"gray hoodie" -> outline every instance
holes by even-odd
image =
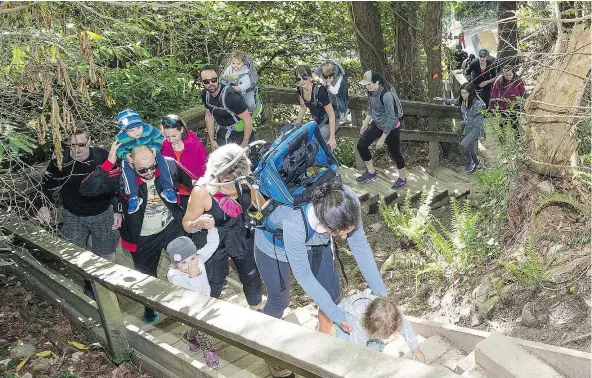
[[[388,135],[397,125],[399,121],[399,116],[396,111],[395,101],[393,93],[387,90],[383,97],[384,106],[382,103],[380,97],[385,88],[380,84],[377,89],[369,95],[369,102],[368,113],[376,124],[383,132],[383,134]]]
[[[353,330],[348,334],[341,332],[337,333],[339,337],[347,341],[373,349],[382,351],[385,343],[381,340],[370,339],[362,326],[362,320],[368,306],[377,296],[371,294],[371,290],[367,289],[359,293],[346,298],[341,301],[338,306],[345,314],[346,321],[352,326]],[[404,338],[411,350],[418,348],[418,342],[412,327],[403,313],[402,315],[403,321],[398,333]]]
[[[464,128],[463,135],[467,135],[473,130],[477,129],[480,130],[479,136],[482,137],[484,136],[484,117],[482,112],[485,108],[484,104],[479,98],[475,98],[471,106],[467,108],[462,104],[460,108],[463,119],[462,123]],[[457,99],[443,99],[444,104],[457,105],[459,101],[458,97]]]

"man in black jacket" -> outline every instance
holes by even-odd
[[[119,202],[117,211],[121,213],[123,217],[120,231],[122,247],[130,252],[134,263],[135,269],[145,274],[156,277],[158,265],[162,251],[172,240],[185,234],[181,223],[185,212],[179,201],[175,203],[170,203],[161,197],[162,189],[158,177],[160,173],[157,167],[154,153],[146,146],[134,147],[130,155],[134,162],[134,168],[139,188],[139,195],[143,200],[138,211],[131,214],[127,212],[127,201],[123,196],[121,175],[119,170],[113,170],[116,160],[112,155],[89,176],[83,181],[80,190],[83,195],[92,196],[118,193]],[[174,160],[169,158],[165,158],[169,167],[175,188],[178,182],[192,188],[191,179],[178,169]],[[145,307],[144,318],[145,324],[158,320],[157,314],[151,309]]]
[[[83,124],[78,124],[76,133],[69,139],[69,147],[65,150],[61,168],[54,156],[46,169],[41,185],[41,195],[35,203],[38,208],[38,218],[44,223],[48,224],[52,223],[52,213],[50,209],[55,203],[54,194],[60,194],[63,205],[63,225],[60,231],[65,239],[83,248],[87,248],[96,254],[109,260],[113,260],[117,241],[117,229],[121,224],[121,215],[113,212],[114,195],[110,192],[99,196],[87,197],[79,193],[79,189],[83,180],[99,166],[108,156],[108,152],[104,149],[96,147],[90,147],[90,138]],[[89,296],[95,298],[90,281],[85,281],[84,292]],[[89,236],[93,242],[89,245]]]
[[[479,52],[479,59],[474,60],[464,72],[463,72],[465,76],[469,76],[473,79],[471,81],[480,97],[486,105],[486,109],[488,109],[491,96],[492,87],[498,75],[498,65],[495,58],[489,55],[488,49],[481,49]]]

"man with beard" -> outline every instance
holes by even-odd
[[[220,83],[215,67],[207,65],[200,70],[200,80],[204,88],[202,95],[202,101],[206,109],[205,122],[212,152],[219,146],[231,143],[235,143],[245,147],[255,138],[251,116],[241,94],[230,86]],[[255,156],[253,148],[251,151],[251,160],[254,164],[253,159]]]
[[[133,165],[139,189],[138,196],[143,200],[138,211],[131,214],[127,211],[128,201],[120,195],[119,200],[118,211],[124,216],[120,231],[122,247],[130,252],[136,270],[145,274],[156,277],[161,254],[168,244],[177,237],[184,235],[182,221],[185,211],[180,202],[170,203],[162,195],[162,187],[159,179],[160,172],[157,167],[155,155],[153,151],[144,144],[133,148],[130,155],[133,160]],[[116,162],[116,158],[110,155],[108,159],[83,181],[79,191],[84,195],[91,196],[119,193],[125,193],[121,189],[123,184],[120,172],[112,170]],[[193,186],[191,180],[181,169],[177,169],[175,161],[170,158],[165,158],[175,188],[179,182],[189,187]],[[147,324],[159,320],[156,311],[145,307],[144,320]]]

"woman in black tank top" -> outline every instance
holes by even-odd
[[[217,250],[205,264],[212,297],[219,298],[228,274],[228,258],[232,259],[237,269],[244,293],[251,308],[257,310],[262,299],[262,289],[260,276],[254,258],[254,238],[249,226],[247,211],[251,203],[251,190],[247,185],[235,183],[235,179],[246,175],[250,170],[250,161],[245,157],[212,181],[229,184],[221,186],[212,186],[200,185],[193,188],[189,201],[187,210],[183,220],[183,225],[186,231],[192,234],[192,239],[198,248],[205,245],[207,229],[217,227],[220,237],[220,243]],[[210,178],[213,172],[217,171],[231,161],[242,151],[241,147],[235,144],[229,144],[218,148],[209,156],[204,177]]]

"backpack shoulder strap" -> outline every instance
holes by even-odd
[[[307,205],[304,205],[299,208],[302,216],[303,220],[305,226],[306,236],[305,240],[308,241],[313,235],[315,231],[312,228],[310,224],[306,215],[306,214],[308,210],[311,205],[309,204],[305,204]]]
[[[313,87],[311,99],[311,102],[316,106],[318,102],[318,93],[320,89],[320,85],[319,84],[315,84]]]

